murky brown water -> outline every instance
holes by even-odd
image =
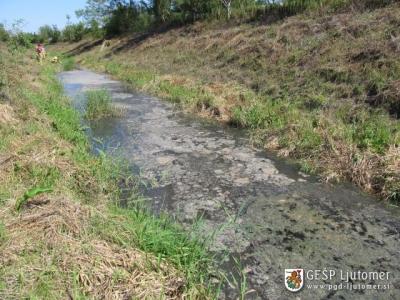
[[[88,133],[92,139],[93,147],[127,158],[151,185],[145,192],[154,212],[166,211],[187,227],[200,217],[199,230],[208,236],[212,233],[211,251],[217,252],[221,258],[221,268],[233,273],[227,277],[231,279],[221,295],[221,299],[236,299],[238,294],[241,276],[245,276],[248,284],[246,299],[400,299],[400,210],[395,207],[387,207],[350,186],[330,186],[303,175],[295,168],[262,152],[251,148],[243,131],[224,127],[177,111],[169,104],[152,97],[126,89],[122,84],[105,76],[88,71],[79,70],[62,73],[58,76],[77,107],[82,104],[83,90],[105,88],[111,92],[115,105],[123,108],[124,116],[117,119],[106,119],[91,124]],[[310,275],[311,270],[321,269],[336,270],[336,276],[330,280],[316,280],[306,279],[303,289],[295,295],[284,287],[285,268],[302,268]],[[315,288],[309,284],[339,284],[343,282],[340,276],[341,270],[345,277],[347,271],[390,272],[388,280],[352,280],[352,284],[390,284],[389,288],[352,290],[345,284],[335,290],[335,285]],[[241,272],[237,273],[234,258],[240,261]]]

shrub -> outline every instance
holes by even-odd
[[[122,34],[128,32],[139,32],[147,30],[153,22],[152,16],[147,13],[141,6],[133,3],[126,6],[118,5],[116,9],[112,11],[111,16],[105,26],[106,36],[112,36]]]
[[[8,41],[10,37],[9,34],[5,28],[4,24],[0,23],[0,41],[4,42]]]
[[[89,25],[88,31],[89,31],[90,36],[96,39],[99,39],[104,37],[105,33],[104,29],[100,26],[98,21],[94,20],[92,20]]]
[[[61,36],[61,32],[58,29],[56,25],[51,26],[47,25],[46,25],[39,27],[38,40],[42,42],[47,42],[54,43],[58,42]]]
[[[84,24],[82,22],[75,24],[67,25],[62,32],[62,39],[63,41],[74,42],[80,41],[84,36],[86,30]]]
[[[32,46],[33,36],[30,34],[20,32],[16,34],[11,36],[8,42],[8,45],[11,52],[12,50],[12,52],[21,50],[26,49]]]

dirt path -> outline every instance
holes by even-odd
[[[115,104],[123,108],[124,116],[118,119],[100,121],[91,123],[88,133],[93,138],[93,145],[116,155],[122,155],[130,160],[148,182],[152,183],[145,192],[155,213],[166,211],[188,226],[201,217],[197,228],[208,235],[214,232],[211,250],[217,252],[221,260],[221,268],[230,271],[231,286],[227,285],[221,298],[230,299],[237,297],[241,279],[247,278],[249,292],[245,299],[287,299],[296,297],[303,299],[400,299],[400,239],[400,211],[394,207],[386,207],[349,186],[329,186],[299,173],[295,168],[251,148],[244,132],[219,126],[176,111],[171,105],[155,98],[128,90],[120,83],[102,75],[87,71],[80,70],[61,73],[60,80],[78,108],[82,103],[83,90],[105,88],[111,92]],[[302,291],[295,296],[284,287],[284,270],[290,268],[303,268],[311,276],[311,270],[324,269],[335,270],[337,274],[330,280],[306,280]],[[390,272],[388,280],[353,280],[353,289],[358,284],[390,284],[389,289],[351,290],[345,281],[347,272]],[[341,289],[309,288],[308,284],[343,284]],[[240,261],[241,272],[237,272],[238,266],[234,258]]]

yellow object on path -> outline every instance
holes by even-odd
[[[59,63],[60,62],[58,57],[56,56],[54,56],[51,60],[52,63]]]

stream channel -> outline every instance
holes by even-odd
[[[221,125],[216,122],[199,118],[176,109],[173,104],[133,90],[107,76],[86,70],[76,70],[59,73],[59,79],[77,109],[83,109],[85,90],[104,89],[109,90],[114,105],[122,109],[122,117],[104,119],[88,123],[87,133],[94,149],[100,149],[108,154],[121,156],[126,159],[141,179],[150,183],[143,192],[153,213],[167,213],[185,227],[189,228],[197,221],[199,233],[214,236],[209,250],[218,255],[220,268],[226,272],[231,284],[225,284],[220,299],[238,299],[240,280],[246,277],[247,289],[246,299],[400,299],[400,239],[400,211],[397,207],[386,205],[363,193],[349,184],[342,184],[333,186],[301,173],[296,167],[263,151],[252,148],[245,131]],[[294,293],[285,288],[285,269],[304,269],[304,285],[301,291]],[[389,272],[388,279],[352,279],[346,282],[347,273],[358,272]],[[336,274],[329,279],[322,278],[315,270],[332,270]],[[358,288],[358,284],[381,284],[380,289]]]

